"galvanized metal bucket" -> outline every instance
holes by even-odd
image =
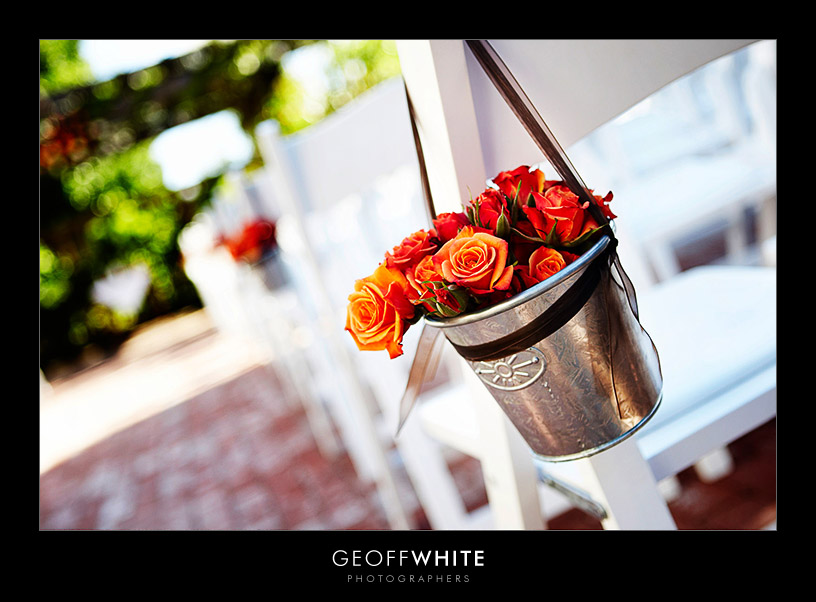
[[[650,338],[639,323],[636,310],[622,280],[625,276],[613,263],[615,240],[605,235],[578,259],[555,275],[506,301],[477,312],[446,319],[424,318],[429,326],[440,328],[459,353],[464,357],[523,437],[535,455],[547,461],[564,461],[590,456],[621,442],[643,426],[656,411],[662,396],[662,377],[657,352]]]
[[[259,276],[264,285],[268,290],[273,291],[282,288],[291,280],[279,250],[275,250],[268,252],[258,261],[251,265],[252,270]]]

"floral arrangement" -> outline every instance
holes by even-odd
[[[258,218],[247,223],[243,227],[235,236],[230,237],[222,236],[215,244],[225,246],[236,261],[245,261],[251,264],[260,260],[264,255],[277,248],[276,229],[276,222],[263,218]]]
[[[471,199],[463,212],[439,214],[433,221],[433,229],[414,232],[391,250],[371,275],[356,281],[348,300],[346,327],[360,350],[386,350],[392,359],[402,355],[402,339],[408,328],[426,315],[446,318],[488,307],[507,299],[543,281],[576,260],[588,241],[602,228],[590,214],[588,201],[584,203],[559,180],[547,180],[541,170],[522,165],[511,171],[499,173],[475,199]],[[608,206],[613,193],[600,198],[591,191],[605,217],[615,218]]]

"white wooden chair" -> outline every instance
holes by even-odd
[[[613,186],[617,197],[616,210],[641,249],[656,282],[669,279],[681,272],[678,246],[698,243],[717,230],[725,233],[725,256],[719,261],[737,265],[753,261],[774,266],[775,213],[776,209],[775,114],[776,79],[775,74],[775,40],[766,40],[723,56],[669,84],[643,102],[593,132],[570,150],[571,157],[583,173]],[[725,447],[696,464],[698,475],[704,480],[716,480],[729,472],[733,464]],[[758,261],[749,248],[749,218],[751,214],[758,220],[754,234],[760,242]],[[641,291],[652,284],[648,278],[641,281]]]
[[[585,166],[581,171],[585,179],[603,181],[615,191],[617,215],[625,216],[632,234],[641,246],[649,249],[648,261],[658,281],[670,278],[681,271],[675,247],[695,240],[717,228],[725,232],[727,260],[736,263],[746,262],[748,252],[748,217],[750,213],[761,217],[760,228],[765,228],[776,197],[775,141],[770,141],[775,121],[775,72],[764,55],[774,52],[776,42],[769,40],[719,58],[659,90],[653,95],[594,131],[569,150],[573,162]]]
[[[218,235],[232,235],[251,220],[261,217],[277,220],[278,210],[270,201],[269,195],[257,189],[265,184],[257,174],[250,176],[240,171],[233,171],[225,175],[225,184],[214,197],[211,206],[199,214],[183,231],[179,241],[184,257],[186,273],[196,287],[204,307],[218,329],[262,350],[276,366],[276,372],[285,393],[283,401],[303,407],[317,445],[324,457],[335,458],[339,450],[331,418],[305,375],[305,366],[296,331],[298,324],[293,288],[284,282],[273,291],[266,285],[259,270],[234,259],[224,247],[217,245]]]
[[[200,213],[182,231],[179,236],[179,245],[183,256],[185,273],[196,288],[205,310],[218,330],[240,337],[249,337],[251,332],[250,318],[245,312],[239,289],[239,275],[234,265],[234,261],[225,248],[214,248],[213,243],[218,232],[212,216],[206,213]]]
[[[406,529],[414,527],[408,498],[400,488],[396,472],[404,468],[428,520],[434,528],[463,528],[464,504],[449,470],[443,447],[414,424],[407,425],[395,440],[399,406],[420,331],[409,330],[404,340],[404,356],[391,361],[386,352],[360,352],[344,329],[348,295],[353,291],[354,281],[372,273],[387,252],[415,230],[430,228],[421,190],[416,154],[403,82],[399,77],[381,84],[315,125],[289,136],[281,136],[276,122],[262,122],[256,132],[264,160],[269,192],[280,206],[279,241],[291,262],[302,309],[309,314],[304,326],[312,329],[312,344],[308,349],[314,383],[329,406],[359,476],[376,484],[393,528]]]
[[[751,261],[774,266],[776,195],[776,41],[766,40],[723,56],[666,86],[640,104],[590,134],[570,151],[573,161],[597,169],[598,165],[615,165],[620,173],[597,172],[602,181],[614,183],[619,215],[623,215],[629,232],[637,241],[657,281],[670,279],[681,271],[677,247],[701,242],[717,228],[725,233],[726,252],[721,261],[737,265]],[[734,464],[724,447],[694,465],[701,480],[715,480],[727,474]],[[750,255],[748,217],[752,214],[758,220],[754,234],[760,243],[758,260]],[[589,157],[587,150],[608,147],[602,156]],[[647,146],[649,152],[638,152],[637,146]],[[642,287],[652,284],[644,280]]]
[[[647,289],[637,249],[625,233],[626,221],[621,219],[619,255],[638,289],[644,327],[653,335],[663,361],[666,385],[662,406],[653,420],[637,435],[594,457],[568,463],[536,462],[482,385],[423,398],[418,409],[425,432],[482,460],[494,528],[532,529],[545,527],[539,507],[541,487],[532,487],[531,470],[555,476],[595,507],[603,510],[604,527],[627,529],[671,529],[675,527],[658,483],[775,416],[775,271],[763,268],[699,268]],[[415,106],[437,211],[456,210],[469,191],[482,188],[485,176],[523,164],[536,163],[540,153],[461,41],[407,41],[398,43],[403,74]],[[667,83],[714,59],[748,44],[748,40],[663,41],[625,41],[501,40],[492,42],[565,148]],[[715,308],[726,308],[732,318],[725,321]],[[603,188],[603,182],[588,181],[588,185]],[[716,359],[700,365],[693,360]]]

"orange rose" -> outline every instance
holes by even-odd
[[[402,354],[402,338],[408,327],[407,321],[413,317],[415,309],[406,294],[410,286],[404,275],[398,270],[389,268],[382,263],[375,271],[373,275],[355,282],[355,292],[349,295],[348,301],[346,330],[350,333],[360,350],[387,350],[392,359]]]
[[[532,253],[528,261],[527,265],[517,267],[515,272],[518,277],[518,281],[523,285],[523,288],[528,288],[542,281],[558,272],[578,258],[579,256],[565,251],[561,252],[547,247],[542,246]]]
[[[508,243],[502,239],[483,232],[477,232],[469,226],[462,229],[456,238],[444,244],[434,257],[434,264],[447,281],[466,288],[475,294],[487,294],[499,290],[505,290],[509,287],[512,277],[513,267],[506,265],[508,254]]]
[[[566,262],[562,254],[557,251],[557,250],[542,246],[535,251],[529,258],[528,264],[531,277],[535,278],[539,282],[558,272],[566,266]]]
[[[414,303],[421,296],[427,292],[430,287],[432,287],[432,282],[439,282],[443,281],[443,276],[436,268],[433,262],[433,257],[429,255],[420,260],[415,266],[412,266],[406,270],[405,275],[408,282],[413,289],[413,293],[408,296]]]
[[[420,230],[403,239],[400,245],[393,248],[392,252],[386,253],[386,263],[389,268],[395,268],[404,271],[407,267],[415,264],[425,256],[436,251],[437,246],[433,240],[430,233],[423,230]]]

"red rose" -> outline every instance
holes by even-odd
[[[512,253],[512,257],[520,264],[526,264],[529,256],[542,244],[528,239],[539,237],[538,233],[529,221],[520,219],[516,224],[510,234],[510,248]]]
[[[477,225],[488,230],[490,234],[495,234],[499,218],[503,215],[509,219],[509,212],[505,198],[500,191],[492,189],[487,189],[471,202],[474,218]]]
[[[234,259],[253,263],[261,259],[264,253],[273,249],[277,246],[276,237],[276,223],[262,218],[245,224],[241,231],[234,237],[220,237],[217,244],[225,245]]]
[[[598,205],[600,208],[603,215],[609,219],[614,219],[617,217],[611,210],[608,205],[611,201],[613,197],[613,194],[610,190],[605,197],[601,197],[598,195],[593,195],[596,200]]]
[[[415,264],[425,256],[430,254],[437,250],[437,246],[433,240],[430,233],[423,230],[420,230],[403,239],[400,245],[393,248],[392,252],[386,254],[386,263],[389,268],[395,268],[404,272],[407,267]]]
[[[541,192],[554,182],[546,180],[544,174],[541,170],[537,169],[530,171],[529,166],[523,165],[513,170],[499,173],[492,181],[508,198],[513,199],[518,192],[519,204],[526,205],[530,194],[534,192]]]
[[[580,203],[580,199],[565,186],[557,185],[549,188],[543,193],[532,193],[535,203],[535,207],[522,206],[523,211],[541,238],[546,240],[555,226],[555,231],[552,236],[555,242],[559,244],[568,243],[576,239],[588,230],[599,226],[587,211],[589,202]]]
[[[467,215],[463,212],[455,213],[449,212],[440,214],[433,220],[433,224],[439,239],[443,243],[455,238],[461,228],[470,224]]]

